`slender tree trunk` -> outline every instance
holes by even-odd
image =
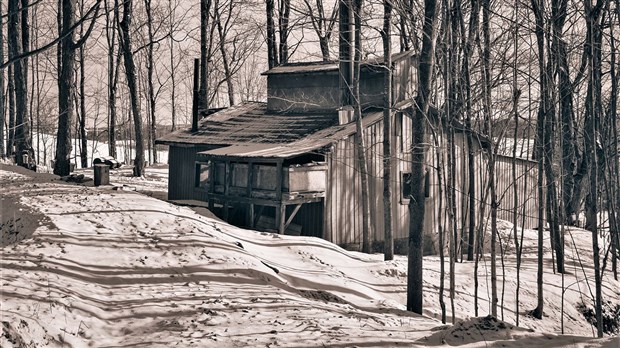
[[[546,159],[544,142],[546,113],[548,109],[547,103],[549,102],[548,93],[547,75],[545,69],[544,18],[544,1],[538,0],[531,0],[532,7],[535,17],[535,31],[537,40],[540,86],[540,95],[541,101],[538,109],[536,142],[536,158],[538,161],[538,197],[539,201],[538,206],[538,254],[537,277],[537,307],[532,311],[532,315],[538,319],[542,319],[544,302],[543,291],[543,240],[544,230],[545,198],[544,163]]]
[[[207,110],[209,107],[208,92],[209,59],[208,45],[209,39],[207,34],[207,30],[209,26],[209,22],[210,16],[209,16],[212,0],[201,0],[201,6],[200,17],[201,21],[200,32],[200,77],[199,101],[200,108]],[[171,37],[171,71],[174,71],[172,48],[174,40],[172,40],[172,34]],[[173,129],[174,127],[174,119],[173,121]]]
[[[270,69],[278,65],[278,51],[276,41],[275,27],[274,18],[274,0],[266,0],[266,4],[267,40],[268,62],[269,69]]]
[[[497,306],[498,302],[497,283],[497,257],[496,253],[497,237],[497,210],[498,204],[497,200],[495,176],[495,147],[492,142],[488,151],[489,160],[488,165],[489,184],[491,199],[491,276],[491,315],[497,318]],[[491,119],[492,115],[491,104],[491,82],[490,47],[491,43],[490,38],[490,0],[482,0],[483,15],[482,28],[484,43],[482,63],[483,61],[483,77],[484,85],[483,92],[485,123],[486,135],[492,138],[492,123]]]
[[[233,78],[230,67],[228,55],[226,51],[226,34],[223,28],[219,11],[217,11],[215,19],[217,22],[217,27],[219,38],[219,48],[222,58],[222,64],[224,71],[224,76],[226,81],[227,89],[227,93],[229,101],[229,105],[231,106],[235,105]],[[216,8],[218,7],[216,4]]]
[[[418,83],[417,94],[415,102],[416,108],[412,124],[412,177],[411,194],[409,204],[409,231],[408,254],[407,303],[407,310],[422,314],[423,310],[423,241],[425,208],[424,181],[426,145],[426,121],[428,114],[433,71],[434,67],[435,48],[437,35],[437,0],[424,0],[424,9],[423,41],[418,70]]]
[[[356,123],[356,135],[355,140],[360,174],[362,209],[362,251],[366,253],[371,253],[371,231],[369,189],[368,161],[366,151],[364,131],[360,96],[361,48],[361,13],[363,4],[363,0],[354,0],[353,8],[355,32],[355,47],[353,63],[354,78],[353,79],[353,98]]]
[[[472,103],[470,62],[473,51],[473,46],[478,30],[478,20],[480,4],[477,0],[471,0],[471,12],[467,40],[464,44],[464,55],[463,70],[462,74],[465,80],[464,87],[465,89],[466,125],[468,129],[472,130]],[[467,261],[474,261],[475,232],[476,226],[476,176],[473,132],[467,132],[468,159],[468,195],[469,201],[468,206],[469,210],[468,215],[469,215]]]
[[[85,63],[86,65],[83,44],[79,49],[79,65],[80,73],[79,90],[80,104],[79,102],[80,110],[80,121],[79,125],[81,144],[80,150],[81,168],[88,168],[88,147],[86,125],[86,108],[85,85]],[[82,16],[84,13],[84,0],[81,0],[80,6]],[[80,36],[84,35],[83,27],[83,23],[80,26]]]
[[[136,81],[136,71],[133,54],[130,34],[131,18],[133,14],[133,0],[125,0],[122,5],[123,13],[121,22],[119,23],[120,33],[121,48],[123,52],[125,71],[129,91],[131,107],[134,122],[135,134],[135,143],[136,153],[134,161],[134,166],[133,175],[137,177],[143,176],[145,163],[144,156],[144,145],[142,133],[142,121],[138,97],[138,87]],[[119,6],[118,0],[115,1],[116,6]]]
[[[26,154],[32,158],[32,149],[30,135],[28,113],[28,94],[26,77],[26,63],[25,59],[21,59],[13,64],[13,70],[15,97],[15,142],[16,150],[15,157],[17,165],[27,166],[22,155]],[[20,17],[21,9],[19,0],[9,0],[8,5],[9,18],[7,30],[9,55],[12,57],[16,57],[23,53],[23,47],[24,39],[21,32],[24,26]]]
[[[515,127],[513,136],[512,163],[511,167],[512,173],[512,177],[514,184],[512,185],[513,191],[513,233],[516,258],[516,278],[515,301],[515,324],[519,327],[519,315],[520,276],[521,258],[521,249],[518,236],[518,214],[519,200],[517,180],[521,180],[517,176],[517,153],[518,143],[519,121],[519,111],[518,111],[520,91],[517,86],[518,52],[518,26],[516,22],[519,12],[519,3],[515,1],[514,15],[515,23],[513,37],[513,52],[514,56],[512,76],[513,84],[512,88],[513,96],[512,96]]]
[[[147,17],[147,22],[148,38],[149,42],[147,48],[147,89],[150,117],[150,129],[149,129],[153,162],[154,163],[158,163],[157,154],[157,148],[155,142],[157,135],[156,101],[153,79],[154,69],[154,49],[153,45],[155,40],[153,30],[153,22],[151,4],[151,0],[144,0],[145,6],[145,10]],[[201,36],[202,34],[202,26],[201,28]]]
[[[392,144],[391,140],[392,132],[392,70],[391,47],[391,28],[392,6],[390,0],[384,0],[384,19],[382,35],[383,41],[384,59],[384,63],[387,69],[384,75],[384,100],[383,123],[383,155],[384,159],[383,164],[383,192],[384,214],[384,260],[392,260],[394,257],[394,248],[392,218],[392,175],[391,171],[392,167]]]
[[[9,157],[14,156],[15,152],[15,90],[13,70],[13,65],[9,65],[7,70],[8,76],[7,82],[8,86],[7,88],[8,92],[8,118],[8,139],[6,152]]]
[[[104,1],[106,20],[106,39],[108,47],[107,57],[108,75],[107,74],[108,88],[107,108],[108,114],[108,147],[109,155],[117,159],[116,138],[117,115],[116,102],[116,93],[118,77],[118,71],[120,55],[120,50],[115,53],[115,48],[117,44],[116,27],[118,11],[116,8],[113,12],[107,0]]]
[[[175,42],[173,33],[174,31],[174,22],[171,18],[170,24],[169,39],[170,50],[169,55],[171,88],[171,124],[171,131],[176,131],[176,72],[174,54],[175,50],[174,45]],[[205,48],[205,52],[203,54],[203,41],[206,41],[206,29],[208,26],[208,12],[206,16],[207,19],[203,18],[202,9],[203,5],[201,1],[201,80],[203,80],[202,63],[206,56],[206,43],[204,44]],[[205,63],[204,83],[201,81],[200,85],[201,100],[203,103],[203,108],[208,109],[208,79],[207,77],[208,73],[207,68],[208,70],[207,61]],[[172,0],[168,0],[168,10],[172,15],[174,10],[172,4]],[[206,26],[203,40],[202,25]],[[203,91],[202,92],[204,85],[204,95],[202,95]]]
[[[444,254],[445,250],[445,236],[443,220],[443,206],[444,190],[443,173],[445,166],[443,145],[441,142],[441,137],[434,135],[434,144],[436,148],[436,160],[438,165],[436,169],[438,190],[438,213],[437,218],[439,231],[439,246],[440,268],[439,293],[439,302],[441,310],[441,320],[444,325],[446,322],[446,306],[444,298],[445,278],[445,258]],[[443,134],[442,128],[438,134]]]
[[[6,157],[8,146],[5,142],[6,141],[5,136],[6,108],[5,97],[6,99],[4,85],[5,87],[5,72],[3,68],[0,71],[0,158],[4,159]],[[0,57],[4,57],[4,28],[4,21],[0,19]],[[4,1],[0,0],[0,18],[4,15],[3,6],[3,2]]]
[[[279,58],[280,64],[288,63],[289,53],[288,41],[289,29],[289,21],[291,6],[291,0],[279,0],[279,32],[280,36],[278,54],[279,52]]]
[[[30,7],[29,0],[20,0],[21,6],[20,13],[21,11],[21,19],[20,23],[21,27],[21,40],[22,44],[21,49],[21,53],[28,52],[30,49],[30,36],[29,13]],[[23,64],[23,68],[24,84],[27,88],[28,84],[28,62],[30,58],[26,57],[22,59]]]
[[[591,53],[590,58],[590,67],[588,93],[589,97],[586,101],[585,146],[586,155],[589,159],[589,192],[586,198],[586,214],[588,225],[592,235],[592,242],[595,280],[596,287],[595,292],[595,311],[598,337],[603,337],[602,304],[602,291],[600,259],[598,240],[598,208],[599,200],[598,196],[599,164],[597,156],[597,144],[601,143],[599,137],[598,122],[602,117],[602,99],[601,95],[602,89],[602,39],[603,33],[601,19],[605,0],[599,0],[593,7],[592,0],[584,1],[588,37],[585,41]]]

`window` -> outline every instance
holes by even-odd
[[[412,173],[408,172],[401,172],[401,204],[408,204],[410,198],[412,187]],[[427,169],[424,176],[424,194],[425,198],[429,198],[431,193],[430,180],[430,174]]]
[[[238,187],[242,188],[247,187],[248,177],[248,164],[240,163],[231,163],[232,183],[232,187]]]
[[[209,187],[209,179],[210,179],[209,175],[210,175],[209,171],[210,167],[209,163],[199,162],[196,163],[196,168],[195,187],[204,189],[208,189]]]
[[[409,202],[411,190],[411,186],[412,174],[409,172],[402,172],[401,175],[401,203],[406,204]]]

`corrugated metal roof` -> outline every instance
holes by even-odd
[[[355,122],[339,126],[337,113],[305,114],[273,114],[267,112],[266,103],[248,102],[213,114],[200,121],[198,131],[193,133],[188,129],[171,133],[157,140],[158,144],[214,145],[223,147],[205,152],[211,155],[243,157],[264,157],[287,158],[312,151],[328,145],[347,136],[355,133]],[[380,120],[383,112],[375,110],[364,112],[363,118],[366,125],[372,124]]]
[[[289,158],[320,149],[355,133],[356,127],[355,122],[342,125],[331,125],[293,141],[282,143],[252,143],[234,144],[224,147],[198,153],[201,155],[247,158]],[[382,111],[372,111],[364,113],[363,118],[365,125],[371,125],[381,120],[383,116]]]
[[[162,137],[157,142],[161,144],[196,144],[229,145],[252,143],[266,143],[270,144],[287,143],[303,138],[307,135],[336,124],[338,119],[336,113],[307,114],[297,113],[290,114],[268,113],[266,103],[248,102],[213,114],[203,119],[199,123],[198,131],[192,133],[190,129],[181,130]]]
[[[339,65],[337,61],[330,61],[328,62],[320,61],[310,62],[289,63],[275,67],[261,74],[264,75],[289,74],[297,73],[310,73],[334,71],[338,70]],[[371,66],[379,68],[384,67],[383,61],[383,57],[373,57],[375,58],[370,58],[361,62],[361,67],[367,67]],[[392,61],[396,62],[406,57],[414,56],[412,51],[404,51],[392,55]]]

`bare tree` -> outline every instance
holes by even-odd
[[[156,99],[156,92],[154,86],[154,74],[155,66],[154,54],[155,36],[153,26],[153,18],[151,4],[151,0],[144,0],[145,10],[147,18],[146,24],[148,37],[146,47],[147,51],[146,55],[147,83],[148,110],[150,122],[149,133],[149,146],[152,151],[153,164],[158,162],[157,155],[157,148],[155,142],[157,135]]]
[[[412,181],[409,206],[409,220],[408,267],[407,290],[407,310],[422,314],[423,308],[423,238],[425,209],[424,192],[424,168],[426,149],[426,135],[425,128],[429,107],[431,89],[435,58],[435,50],[437,34],[437,0],[424,0],[424,13],[423,40],[418,71],[418,78],[417,95],[415,99],[415,109],[412,128]]]
[[[601,272],[598,237],[599,229],[598,223],[599,185],[599,170],[598,147],[601,143],[598,122],[603,117],[602,102],[602,59],[603,15],[607,0],[598,0],[594,5],[591,0],[586,0],[584,4],[587,32],[586,44],[589,50],[589,65],[590,69],[588,81],[588,87],[586,103],[585,138],[585,153],[588,158],[589,168],[589,192],[586,198],[586,211],[587,223],[592,235],[592,242],[595,282],[596,286],[594,302],[598,337],[603,337],[602,302],[602,276]]]
[[[208,32],[212,0],[201,0],[200,5],[200,64],[200,107],[207,110],[209,107],[208,92],[209,88],[208,84],[210,49],[210,43],[213,39],[208,37]],[[171,23],[171,53],[174,41],[172,37],[172,20]],[[174,86],[174,75],[172,77]],[[172,9],[169,9],[172,15]],[[171,55],[171,62],[173,59]],[[173,106],[173,113],[175,112]],[[174,92],[174,87],[173,88],[173,94]]]
[[[5,147],[5,125],[6,120],[5,89],[4,90],[5,83],[5,72],[3,68],[0,71],[0,158],[5,158],[7,149],[10,145]],[[3,32],[4,22],[0,19],[0,57],[4,57],[4,37]],[[3,16],[3,2],[4,1],[0,0],[0,17]]]
[[[119,70],[119,65],[121,50],[114,50],[117,46],[117,20],[115,17],[117,11],[113,11],[109,5],[108,0],[104,0],[105,13],[106,17],[106,25],[105,29],[107,46],[107,66],[108,70],[107,87],[108,97],[107,101],[108,123],[108,149],[110,156],[117,158],[116,140],[117,126],[117,115],[116,100],[118,80]]]
[[[84,45],[80,45],[78,52],[79,80],[79,127],[81,144],[80,149],[81,168],[88,168],[88,153],[86,123],[86,106],[85,83],[86,78],[85,75],[85,67],[86,63],[84,51]],[[85,8],[84,7],[84,0],[80,0],[80,11],[81,15],[84,15]],[[80,25],[80,36],[84,36],[84,24],[83,21]]]
[[[497,274],[496,265],[497,259],[496,255],[497,233],[497,208],[498,206],[496,188],[495,165],[495,145],[492,143],[488,152],[488,170],[491,201],[491,297],[491,315],[497,318],[497,306],[498,302],[497,285]],[[484,45],[482,56],[483,66],[484,86],[483,90],[484,96],[484,111],[487,135],[492,135],[491,106],[491,88],[490,53],[491,46],[490,33],[490,0],[482,0],[482,6],[483,14],[482,29]]]
[[[136,152],[134,162],[133,176],[143,176],[145,164],[144,155],[144,145],[142,133],[142,121],[138,97],[138,88],[136,78],[136,70],[132,48],[131,35],[131,22],[133,14],[133,0],[125,0],[122,5],[123,12],[122,18],[118,24],[120,45],[123,54],[125,71],[129,93],[132,114],[134,122],[135,140],[135,146]],[[115,0],[116,11],[120,11],[119,5],[119,1]],[[117,21],[120,18],[118,13],[116,13]]]
[[[268,63],[269,69],[279,65],[278,60],[278,54],[274,18],[275,13],[274,0],[266,0],[266,5],[267,43],[268,59]]]
[[[384,63],[386,70],[384,74],[384,92],[383,131],[384,135],[383,140],[383,195],[384,217],[384,256],[385,260],[392,260],[394,257],[394,246],[392,216],[392,191],[391,187],[392,183],[392,143],[391,139],[392,129],[392,74],[391,43],[391,31],[392,5],[389,0],[383,0],[384,10],[383,29],[381,33],[383,41]]]
[[[25,157],[22,155],[26,154],[32,158],[32,150],[29,127],[30,123],[27,114],[28,102],[26,62],[23,58],[13,63],[13,78],[15,98],[15,139],[14,139],[16,150],[15,158],[18,165],[29,165],[25,161]],[[8,0],[8,24],[7,29],[9,57],[15,58],[23,54],[24,51],[23,42],[24,44],[23,29],[27,24],[22,24],[23,18],[22,14],[24,2],[17,0]]]
[[[311,23],[313,29],[318,38],[321,51],[322,61],[330,61],[330,41],[334,30],[334,26],[337,20],[338,12],[338,1],[334,1],[334,6],[329,16],[326,14],[323,0],[315,0],[314,7],[309,0],[303,0],[306,11],[298,10],[297,11],[306,16]]]
[[[356,134],[355,138],[360,176],[362,208],[362,252],[371,253],[370,226],[370,212],[369,189],[368,160],[366,149],[360,97],[361,61],[362,50],[361,31],[363,0],[353,0],[353,5],[354,41],[353,74],[353,105],[356,123]]]
[[[58,92],[59,113],[56,148],[56,160],[54,166],[54,173],[58,175],[68,175],[70,171],[71,138],[70,133],[73,118],[74,78],[74,66],[76,50],[84,44],[92,31],[99,10],[100,4],[99,0],[94,6],[95,12],[87,30],[81,38],[76,42],[74,41],[75,17],[75,0],[59,0],[59,15],[61,19],[59,36],[63,38],[59,42],[58,58],[60,59],[58,63],[59,67],[58,80],[59,94]]]

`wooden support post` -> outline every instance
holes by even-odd
[[[282,160],[277,161],[276,178],[276,200],[281,201],[282,201],[283,178],[283,164]]]
[[[209,208],[209,209],[212,213],[214,209],[214,201],[211,197],[214,192],[215,182],[215,163],[211,160],[208,161],[209,165],[209,187],[207,192],[207,196]]]
[[[248,226],[252,229],[253,229],[255,225],[254,222],[254,204],[249,204],[248,221]]]
[[[248,164],[247,188],[247,190],[246,194],[248,198],[252,198],[253,174],[253,162],[249,161]],[[254,204],[250,203],[249,206],[249,227],[253,229],[255,225],[254,220]]]
[[[228,200],[224,200],[223,203],[223,217],[224,221],[229,222],[229,204]]]
[[[225,162],[225,167],[224,165],[225,170],[224,183],[224,197],[228,197],[231,178],[231,167],[230,169],[231,164],[228,158]],[[224,212],[223,213],[224,220],[229,223],[229,203],[228,199],[229,198],[225,198],[223,205]]]
[[[284,226],[284,230],[286,230],[286,229],[290,224],[300,209],[302,205],[303,204],[297,204],[294,209],[290,216],[286,221],[285,225]]]
[[[260,207],[256,216],[253,220],[253,226],[256,226],[260,217],[261,216],[264,209],[264,206],[262,205],[260,205]]]
[[[280,234],[284,234],[285,230],[286,209],[286,205],[284,204],[280,204],[276,209],[276,221],[278,228],[278,233]]]

